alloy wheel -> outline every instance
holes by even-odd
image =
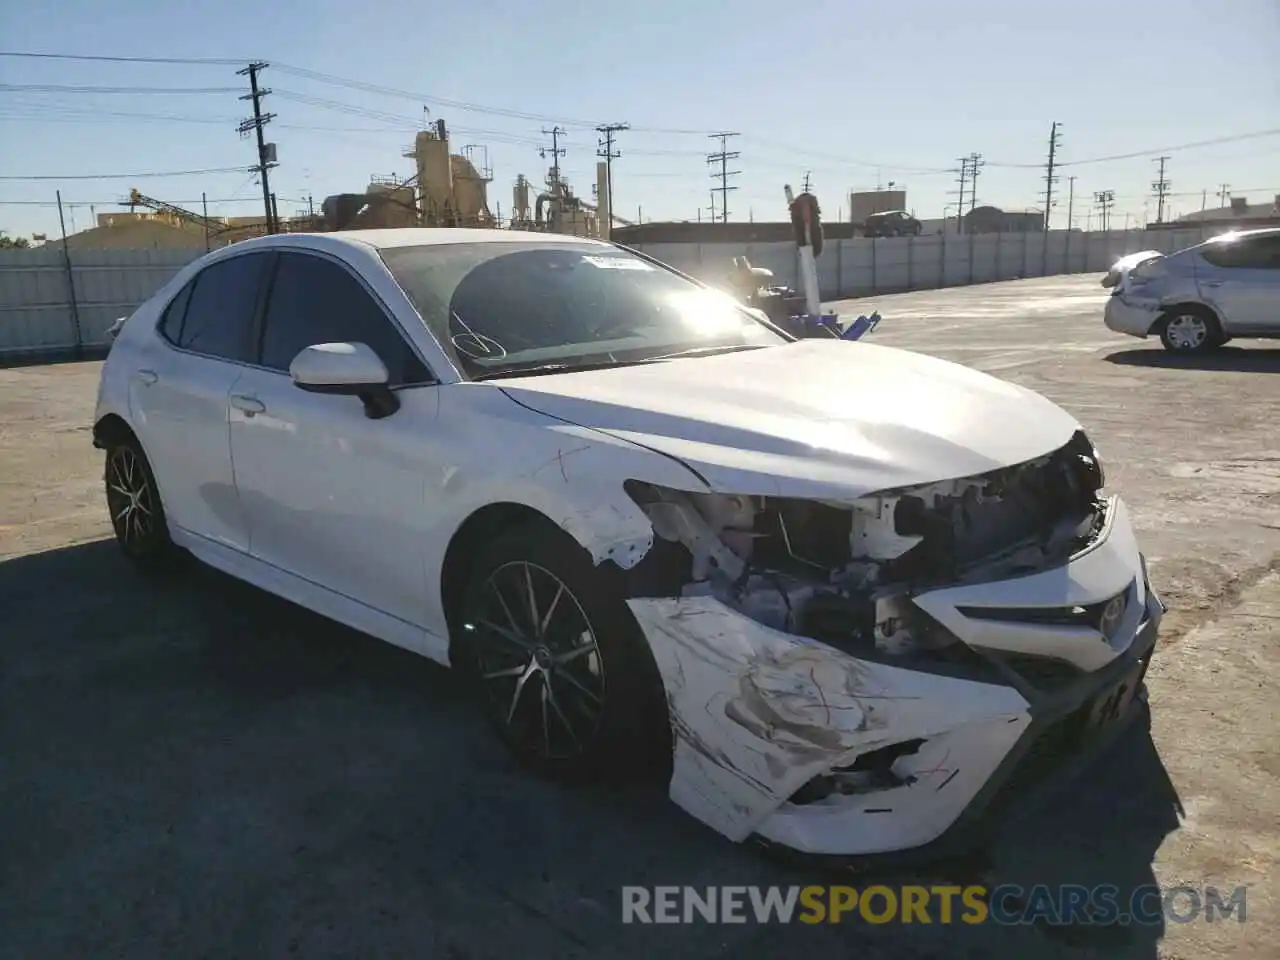
[[[605,701],[605,676],[597,638],[580,602],[565,582],[540,565],[515,560],[495,568],[479,592],[464,625],[472,645],[486,706],[511,739],[543,760],[564,760],[581,754],[599,728]]]
[[[1209,336],[1208,328],[1203,318],[1192,314],[1180,314],[1169,321],[1167,328],[1168,340],[1177,350],[1194,350],[1204,345]]]
[[[107,498],[113,525],[121,541],[130,546],[140,543],[150,536],[154,528],[154,500],[151,485],[137,453],[131,447],[121,446],[113,450],[108,461],[107,480]]]

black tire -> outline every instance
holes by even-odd
[[[1157,330],[1162,344],[1166,350],[1183,355],[1201,354],[1220,347],[1227,340],[1215,315],[1209,310],[1196,304],[1170,308],[1161,317],[1157,324]]]
[[[151,467],[137,440],[131,436],[122,436],[108,444],[104,466],[104,482],[109,514],[118,545],[128,560],[140,569],[152,572],[168,569],[177,552],[170,538],[163,506]]]
[[[663,686],[647,642],[612,577],[606,576],[576,542],[551,525],[534,523],[510,530],[486,544],[477,558],[459,610],[456,665],[463,671],[487,720],[518,761],[541,774],[572,781],[591,779],[656,779],[669,772],[671,737]],[[528,600],[531,585],[540,625],[535,624]]]

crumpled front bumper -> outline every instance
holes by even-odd
[[[669,795],[683,809],[736,842],[754,836],[803,853],[856,856],[937,846],[977,816],[1048,734],[1078,733],[1090,708],[1123,681],[1140,686],[1164,608],[1150,587],[1123,502],[1112,499],[1106,526],[1098,539],[1064,566],[1014,579],[934,590],[914,597],[915,605],[982,655],[973,658],[981,667],[948,661],[899,662],[887,657],[852,655],[821,642],[772,630],[708,597],[631,599],[629,603],[651,645],[668,697],[676,749]],[[898,785],[800,802],[796,791],[871,752],[909,741],[923,741],[892,763]],[[1124,596],[1124,614],[1102,628],[1045,621],[1053,610],[1093,608]]]

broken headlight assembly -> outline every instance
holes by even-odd
[[[881,492],[842,502],[681,491],[632,480],[624,488],[652,523],[658,549],[654,562],[668,564],[665,591],[678,596],[710,596],[773,629],[809,636],[853,652],[899,656],[939,649],[955,641],[910,601],[921,590],[971,581],[1019,575],[1063,562],[1097,536],[1104,522],[1103,472],[1096,450],[1081,431],[1067,445],[1042,458],[976,476]]]

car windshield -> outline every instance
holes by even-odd
[[[630,364],[690,355],[783,344],[787,339],[763,323],[726,294],[710,290],[619,248],[571,241],[447,243],[381,249],[383,261],[461,372],[471,379]]]

